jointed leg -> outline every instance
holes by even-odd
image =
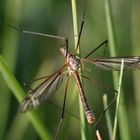
[[[59,123],[57,129],[55,137],[55,140],[57,139],[59,132],[63,122],[64,118],[65,108],[66,100],[67,92],[69,81],[71,77],[72,76],[70,76],[67,81],[65,89],[64,99],[62,111],[61,118]]]
[[[108,41],[109,40],[106,40],[103,42],[97,47],[85,56],[84,58],[87,58],[88,57],[97,50],[104,45],[106,46],[104,47],[107,47]]]
[[[108,105],[102,113],[95,123],[94,128],[95,126],[96,131],[97,130],[96,126],[97,128],[97,125],[106,112],[114,102],[116,99],[118,95],[118,91],[114,90],[109,87],[102,84],[86,76],[82,75],[81,74],[82,77],[92,82],[92,83],[102,87],[110,90],[114,92],[115,94],[115,95]]]
[[[7,24],[8,27],[9,25],[9,27],[14,29],[22,33],[23,34],[29,34],[39,36],[52,38],[60,40],[63,40],[65,42],[65,46],[68,51],[68,39],[66,37],[53,35],[44,33],[36,32],[24,30],[20,28]]]

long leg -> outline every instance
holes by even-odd
[[[102,87],[102,88],[110,90],[116,93],[118,92],[118,91],[111,88],[110,86],[106,85],[103,84],[95,80],[94,80],[91,78],[84,75],[81,75],[82,77],[88,80],[92,83],[97,85],[98,86]]]
[[[55,73],[51,75],[38,78],[35,79],[27,82],[23,84],[25,85],[24,86],[31,90],[32,92],[33,90],[33,89],[29,87],[29,84],[36,81],[44,79],[48,80],[45,78],[54,77],[52,76],[61,71],[62,72],[63,71],[64,73],[63,68],[65,68],[66,64],[64,65],[57,71]],[[56,87],[57,89],[58,84]],[[58,81],[58,83],[59,83],[59,82]],[[40,85],[41,85],[41,84],[40,83]]]
[[[24,34],[29,34],[39,36],[47,37],[57,39],[62,40],[66,43],[64,44],[68,52],[68,39],[66,37],[53,35],[44,33],[36,32],[31,31],[23,30],[20,28],[7,24],[7,26],[8,26]],[[67,53],[66,52],[66,54],[67,54]]]
[[[84,9],[82,21],[80,27],[79,36],[78,34],[78,39],[75,51],[75,55],[78,49],[78,45],[79,46],[82,32],[85,21],[85,18],[86,6],[87,3],[85,3],[85,8]],[[108,41],[106,40],[103,42],[96,48],[84,57],[85,58],[86,58],[96,51],[98,49],[105,44],[105,49],[107,47]],[[104,53],[105,55],[105,52]]]
[[[61,36],[57,36],[49,34],[42,33],[38,32],[34,32],[25,30],[21,30],[23,29],[7,24],[9,25],[6,25],[14,29],[19,31],[24,34],[30,34],[40,36],[52,38],[63,40],[66,40],[66,38]]]
[[[30,83],[40,80],[47,78],[49,76],[45,76],[43,77],[42,77],[29,81],[25,83],[24,82],[24,87],[28,88],[29,90],[33,92],[33,90],[29,85]]]
[[[30,83],[32,83],[46,78],[50,76],[42,76],[44,77],[37,78],[24,83],[24,86],[28,88]]]
[[[95,128],[96,130],[97,128],[97,126],[100,121],[106,112],[114,102],[116,99],[118,95],[118,93],[115,94],[115,95],[108,105],[105,109],[101,114],[99,118],[97,120],[94,126]]]
[[[45,77],[41,77],[30,81],[24,83],[24,87],[28,88],[29,90],[33,91],[33,90],[29,85],[29,84],[34,82],[40,80],[47,78],[49,76],[43,76]]]
[[[55,140],[57,139],[59,132],[63,122],[64,118],[65,108],[66,100],[67,92],[69,81],[71,77],[72,76],[69,76],[66,84],[64,98],[63,105],[61,117],[59,124],[57,128],[56,135],[55,136]]]
[[[109,87],[102,84],[86,76],[82,75],[81,74],[82,77],[92,82],[92,83],[102,87],[113,91],[114,93],[115,91],[115,95],[106,108],[102,113],[98,119],[97,120],[94,126],[96,129],[97,131],[97,128],[96,127],[99,122],[106,112],[114,102],[116,99],[118,95],[118,91],[114,90]]]
[[[103,42],[97,47],[85,56],[84,58],[87,58],[88,57],[97,50],[104,45],[106,46],[104,47],[107,47],[108,41],[109,40],[106,40]]]
[[[84,9],[82,21],[80,27],[79,36],[78,34],[78,39],[75,51],[75,55],[76,53],[77,52],[80,41],[83,28],[83,27],[85,20],[85,15],[86,9],[86,5],[85,3],[85,8]]]
[[[53,106],[54,108],[60,111],[62,110],[62,107],[61,107],[57,104],[51,101],[52,100],[47,100],[47,105]],[[73,113],[69,110],[66,110],[65,108],[65,113],[71,117],[79,121],[80,119],[78,115]]]

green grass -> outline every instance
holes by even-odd
[[[79,95],[79,102],[80,118],[80,124],[81,128],[80,126],[81,132],[81,140],[87,140],[88,138],[88,134],[89,136],[88,130],[87,121],[85,117],[85,113],[83,107],[80,97]],[[78,25],[77,10],[77,4],[79,3],[76,3],[76,0],[71,0],[72,7],[73,23],[74,35],[75,45],[75,49],[76,51],[79,34]],[[79,44],[78,49],[76,53],[81,57],[81,51],[80,46]],[[79,71],[79,73],[82,73],[82,66]],[[82,82],[82,78],[81,76],[81,80]]]
[[[110,0],[105,0],[105,6],[106,16],[107,26],[109,42],[110,54],[112,56],[117,56],[116,50],[117,46],[117,40],[115,31],[115,27],[113,18],[111,2]],[[119,107],[119,113],[116,112],[117,116],[115,116],[115,121],[118,115],[119,117],[119,129],[121,136],[120,134],[121,139],[125,139],[129,140],[130,139],[129,130],[130,132],[129,127],[129,123],[126,113],[127,115],[126,111],[127,113],[125,106],[121,104]],[[119,76],[117,72],[113,72],[114,87],[116,87],[117,84],[119,80]],[[117,125],[116,123],[118,122],[115,122],[114,127],[113,138],[111,139],[115,140],[116,138],[116,133]],[[125,100],[123,96],[124,92],[122,88],[122,92],[121,101],[122,103],[124,99]],[[118,106],[118,105],[119,104],[115,105]]]
[[[109,135],[109,139],[112,140],[118,139],[116,137],[117,130],[118,116],[119,107],[121,92],[121,87],[123,76],[123,72],[124,62],[122,58],[122,62],[120,70],[120,74],[119,78],[118,87],[117,91],[118,91],[116,99],[116,107],[114,119],[113,127],[112,129],[111,117],[108,109],[108,111],[107,111],[105,115],[106,115],[107,126]],[[108,106],[107,100],[107,96],[106,93],[103,97],[104,108],[105,110]]]
[[[0,56],[0,71],[5,81],[9,88],[15,96],[20,103],[22,101],[25,94],[23,90],[20,86],[18,82],[17,82],[15,78],[12,74],[7,65],[2,56]],[[34,112],[29,112],[31,113],[27,113],[28,116],[33,125],[37,132],[40,136],[41,138],[45,140],[46,139],[51,140],[52,138],[51,134],[49,132],[46,128],[43,123],[40,119],[38,115]]]
[[[64,44],[59,41],[51,39],[20,34],[19,32],[10,28],[5,25],[0,24],[0,74],[1,72],[0,81],[0,139],[15,139],[19,140],[38,139],[38,137],[42,139],[51,139],[55,134],[56,130],[61,114],[61,109],[56,108],[46,103],[41,106],[34,112],[30,112],[26,114],[22,114],[18,113],[19,104],[26,94],[21,87],[25,81],[29,81],[37,77],[51,74],[63,64],[64,62],[63,58],[59,52],[59,48]],[[106,1],[87,1],[87,6],[84,29],[83,30],[80,45],[80,55],[83,56],[96,47],[103,41],[107,39],[109,40],[109,47],[110,55],[107,52],[107,56],[117,56],[139,55],[140,49],[139,45],[140,43],[140,31],[139,27],[140,23],[139,17],[140,9],[140,3],[134,0],[114,1],[104,0]],[[8,0],[0,2],[0,22],[13,25],[28,30],[57,35],[66,36],[69,40],[69,48],[71,53],[77,41],[77,36],[73,42],[74,34],[77,34],[82,17],[85,1],[76,1],[76,9],[77,16],[72,16],[72,10],[75,7],[70,4],[75,1],[74,0],[70,2],[63,0],[59,2],[41,0],[37,1],[29,0],[31,1],[12,1]],[[119,106],[116,139],[124,140],[125,139],[139,139],[140,120],[139,101],[140,96],[139,79],[140,71],[134,71],[134,73],[124,71],[121,89],[121,94]],[[81,115],[79,112],[77,97],[77,86],[72,78],[68,90],[68,96],[65,110],[77,116],[78,117],[73,117],[67,113],[66,113],[62,129],[61,129],[59,138],[63,140],[68,139],[96,139],[94,126],[88,125],[83,112],[83,108],[81,105],[80,109]],[[95,85],[90,84],[84,80],[84,84],[85,92],[97,119],[103,111],[102,99],[103,93],[107,93],[108,104],[114,95]],[[111,72],[103,71],[103,79],[100,75],[99,69],[89,65],[84,66],[88,69],[83,69],[83,73],[96,80],[100,81],[117,89],[119,81],[119,72],[112,77]],[[113,130],[110,126],[114,123],[115,105],[112,105],[109,110],[109,123],[105,121],[104,116],[99,125],[98,129],[104,140],[109,138],[108,130],[111,136]],[[50,100],[57,104],[62,109],[63,96],[65,85],[64,80],[63,84],[57,92],[52,96]],[[100,57],[100,53],[101,49],[90,57]],[[73,18],[76,23],[73,30]],[[83,117],[82,121],[80,121],[79,116]],[[83,130],[81,130],[81,126],[85,126]]]

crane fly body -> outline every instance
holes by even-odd
[[[122,59],[124,60],[124,70],[131,69],[140,69],[140,58],[139,56],[123,57],[119,57],[99,58],[87,58],[91,52],[87,55],[83,58],[80,58],[76,55],[71,54],[67,49],[67,47],[63,47],[61,48],[60,49],[61,54],[62,53],[65,58],[66,63],[58,70],[56,72],[49,76],[39,85],[26,96],[22,103],[20,108],[20,112],[25,112],[33,108],[34,107],[36,107],[46,100],[50,96],[58,89],[62,82],[63,76],[66,71],[68,71],[68,77],[74,76],[75,77],[79,93],[83,107],[87,120],[89,124],[93,124],[95,121],[95,117],[93,112],[91,109],[84,92],[80,78],[78,70],[81,64],[81,63],[88,62],[93,64],[102,69],[108,70],[112,70],[119,71]],[[91,81],[93,81],[91,79],[85,76],[82,76],[85,78]],[[100,45],[92,51],[93,52],[99,47],[101,47],[101,45]],[[65,89],[65,93],[67,90],[68,89]],[[103,42],[106,43],[106,41]]]
[[[60,82],[62,78],[63,73],[66,72],[66,68],[68,69],[68,73],[69,77],[73,75],[76,79],[77,85],[79,92],[80,96],[87,119],[88,123],[93,124],[95,121],[95,117],[87,101],[87,99],[84,92],[78,71],[79,67],[81,63],[81,59],[77,56],[69,53],[67,50],[67,48],[63,47],[64,48],[60,48],[61,53],[63,54],[66,59],[66,64],[63,66],[55,73],[50,76],[43,82],[33,90],[25,98],[22,103],[20,108],[20,112],[25,112],[33,108],[34,107],[36,107],[41,104],[40,103],[44,101],[52,94],[57,90],[60,84]]]
[[[87,101],[87,99],[85,95],[84,90],[83,90],[81,81],[79,75],[78,70],[81,63],[81,59],[78,56],[70,54],[66,49],[67,48],[60,48],[61,53],[65,56],[63,57],[66,57],[66,61],[68,68],[68,69],[70,76],[72,73],[75,77],[77,82],[77,86],[79,91],[80,96],[83,106],[87,120],[89,124],[93,124],[95,121],[95,117]]]
[[[124,57],[125,56],[119,57],[114,57],[94,58],[87,58],[97,50],[102,47],[102,46],[107,47],[108,41],[106,40],[90,52],[84,57],[83,58],[79,58],[76,54],[80,43],[80,40],[84,23],[85,21],[85,14],[86,6],[83,13],[83,18],[81,23],[76,46],[75,53],[75,54],[71,54],[68,49],[68,40],[66,37],[53,35],[44,33],[38,32],[29,31],[20,29],[20,28],[9,25],[6,25],[11,28],[15,29],[23,34],[28,34],[32,35],[45,37],[52,38],[63,41],[64,45],[64,47],[60,48],[61,53],[62,53],[65,58],[65,64],[58,69],[57,71],[50,75],[40,78],[34,80],[38,80],[43,79],[45,80],[34,89],[32,89],[28,87],[31,91],[23,100],[20,107],[20,112],[26,112],[33,108],[37,107],[38,106],[43,102],[47,100],[60,86],[62,82],[64,74],[68,72],[66,86],[65,85],[65,90],[63,106],[62,110],[61,119],[57,128],[57,132],[55,136],[55,140],[56,139],[64,118],[65,105],[66,101],[67,90],[69,82],[69,81],[72,76],[75,77],[78,90],[83,107],[87,120],[89,124],[93,124],[95,123],[95,116],[91,108],[85,94],[80,77],[79,71],[78,71],[81,64],[84,63],[90,63],[102,69],[114,71],[119,71],[121,66],[122,60],[123,58],[124,62],[124,68],[122,69],[127,70],[140,69],[140,56],[136,56]],[[101,86],[107,89],[111,89],[97,82],[91,78],[81,74],[82,77],[90,81],[94,84]],[[103,113],[105,113],[109,107],[113,102],[116,98],[117,97],[116,95],[104,111]],[[115,93],[119,93],[115,90],[111,90]],[[98,122],[99,118],[98,120],[96,122]]]
[[[16,30],[22,33],[23,34],[28,34],[32,35],[45,37],[52,38],[59,40],[64,41],[64,45],[65,47],[60,48],[61,53],[64,55],[66,62],[63,66],[54,73],[52,75],[44,77],[45,78],[38,78],[41,79],[45,79],[42,83],[32,90],[32,89],[28,87],[31,91],[24,99],[21,104],[20,108],[20,112],[25,112],[39,105],[43,102],[50,96],[58,89],[62,82],[63,76],[66,72],[66,68],[68,71],[68,78],[65,90],[65,94],[66,94],[69,81],[70,77],[73,76],[75,77],[80,96],[83,106],[87,120],[92,125],[95,121],[95,117],[90,107],[84,92],[80,78],[78,70],[81,63],[85,63],[87,62],[93,64],[98,67],[105,70],[112,70],[119,71],[121,66],[122,58],[124,61],[124,70],[129,70],[140,69],[140,56],[117,57],[93,58],[87,58],[97,50],[103,46],[107,47],[108,41],[109,40],[106,40],[90,52],[84,57],[83,58],[79,58],[76,54],[79,45],[85,19],[85,13],[86,9],[84,9],[82,22],[81,23],[79,32],[78,37],[78,39],[74,55],[69,52],[68,49],[68,40],[66,37],[47,34],[39,32],[35,32],[31,31],[23,30],[17,27],[7,24],[7,26]],[[84,75],[80,75],[84,78],[103,87],[105,87],[101,84],[100,84],[94,80]],[[65,99],[63,108],[62,117],[63,119],[64,113],[65,103]],[[115,89],[114,92],[118,92]]]
[[[140,69],[140,57],[138,56],[122,57],[118,57],[98,58],[88,58],[90,55],[103,45],[107,43],[107,39],[97,47],[91,52],[84,57],[80,58],[76,55],[71,54],[68,50],[68,47],[64,47],[60,48],[60,52],[62,53],[65,58],[65,64],[61,67],[56,72],[49,76],[45,77],[45,80],[27,95],[21,104],[20,108],[20,112],[25,112],[39,105],[43,102],[56,91],[62,83],[63,75],[68,72],[66,85],[65,90],[63,106],[62,110],[61,119],[57,128],[57,133],[56,131],[55,140],[57,137],[64,118],[65,105],[66,101],[67,90],[69,82],[69,81],[72,76],[75,77],[79,95],[82,103],[84,112],[86,117],[89,124],[95,124],[96,127],[95,120],[95,116],[90,106],[85,94],[80,77],[79,71],[78,71],[81,64],[87,62],[93,64],[102,69],[119,71],[121,66],[122,60],[123,58],[124,64],[124,70],[127,70]],[[108,89],[112,89],[107,87],[84,75],[80,75],[84,78],[90,81],[95,84],[105,88]],[[113,90],[114,94],[115,92],[116,94],[110,103],[104,111],[103,114],[104,114],[117,97],[118,92],[115,90]],[[99,118],[96,122],[97,123],[100,118],[99,116]]]
[[[19,31],[24,34],[29,34],[39,36],[52,38],[64,41],[64,47],[60,48],[61,53],[62,53],[65,58],[65,64],[61,67],[54,73],[52,75],[41,78],[39,79],[45,79],[43,82],[34,89],[29,88],[32,90],[25,98],[21,104],[20,108],[20,112],[25,112],[35,107],[36,107],[46,100],[50,96],[58,89],[62,82],[63,76],[67,71],[68,73],[67,80],[65,88],[64,100],[63,105],[61,117],[61,121],[60,119],[55,139],[57,137],[59,130],[62,124],[62,120],[64,119],[64,115],[66,98],[69,81],[72,76],[75,77],[78,90],[83,107],[87,120],[89,124],[94,124],[95,122],[95,117],[93,112],[86,97],[82,84],[78,70],[81,64],[83,63],[87,63],[87,62],[95,65],[96,66],[106,70],[112,70],[119,71],[122,61],[123,58],[124,62],[124,70],[131,69],[131,70],[136,69],[140,69],[140,57],[138,56],[122,57],[118,57],[98,58],[87,58],[97,50],[102,47],[102,46],[107,47],[108,41],[106,40],[90,52],[84,57],[83,58],[79,58],[76,54],[79,46],[80,40],[81,35],[84,23],[85,15],[85,9],[83,15],[83,20],[82,20],[78,37],[78,39],[74,55],[69,52],[68,47],[68,39],[65,37],[48,34],[41,33],[39,32],[35,32],[24,30],[22,30],[19,28],[9,25],[8,26]],[[111,89],[97,82],[91,78],[84,75],[80,75],[84,78],[94,83],[107,89]],[[104,111],[104,113],[106,112],[109,107],[113,102],[116,98],[117,97],[116,95]],[[115,90],[113,90],[114,93],[119,93]]]

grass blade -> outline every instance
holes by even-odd
[[[109,0],[105,0],[105,10],[106,16],[107,28],[109,40],[110,48],[109,46],[111,56],[117,56],[116,53],[116,48],[117,46],[116,41],[115,30],[113,20],[111,5],[111,1]],[[123,104],[124,102],[124,97],[122,96],[121,99],[121,104],[119,108],[119,123],[120,135],[121,139],[125,139],[130,140],[129,125],[129,123],[126,111],[125,105]],[[119,80],[118,76],[119,77],[118,73],[114,72],[113,72],[114,88],[116,84],[117,86],[117,81]],[[124,91],[123,93],[123,88],[122,90],[122,95],[123,95]]]
[[[108,109],[105,114],[107,125],[109,135],[109,139],[111,140],[112,138],[112,132],[113,134],[112,129],[111,119],[110,114]],[[108,105],[107,96],[107,94],[105,94],[104,93],[103,98],[104,109],[106,109]]]
[[[0,54],[0,72],[2,75],[9,88],[13,93],[15,97],[16,97],[19,102],[21,102],[25,94],[23,90],[18,83],[12,74],[7,65],[2,56]],[[31,112],[27,113],[27,114],[30,120],[40,137],[45,140],[45,139],[50,140],[52,139],[52,137],[50,133],[46,128],[43,123],[40,119],[38,115],[34,112]]]
[[[120,92],[122,80],[123,72],[124,62],[123,58],[122,61],[120,73],[119,83],[118,88],[118,93],[116,105],[115,115],[114,124],[113,131],[112,140],[115,140],[116,138],[117,126],[118,114],[120,99]]]
[[[88,131],[87,122],[85,116],[84,109],[83,111],[83,106],[81,102],[80,97],[79,98],[79,108],[80,112],[81,124],[81,140],[85,140],[88,139]],[[74,32],[75,46],[75,50],[77,46],[79,31],[78,33],[78,28],[77,13],[76,0],[71,0],[72,9],[73,23]],[[80,46],[78,46],[77,53],[80,57],[81,54],[80,53]],[[82,73],[82,69],[81,67],[79,71]],[[82,82],[82,77],[81,80]]]
[[[12,24],[18,25],[20,20],[21,15],[21,6],[22,0],[15,0],[11,1],[9,0],[5,0],[5,2],[0,4],[2,5],[1,11],[3,9],[2,15],[0,17],[0,27],[1,25],[3,26],[2,31],[2,37],[0,37],[0,42],[1,44],[0,49],[3,55],[7,62],[9,67],[10,67],[11,71],[15,71],[15,68],[17,60],[18,42],[19,41],[18,38],[17,32],[14,32],[5,26],[4,27],[4,23],[11,23],[12,21]],[[11,114],[11,103],[12,101],[11,94],[8,93],[10,92],[2,78],[1,76],[0,79],[0,91],[1,95],[0,102],[1,103],[0,110],[1,121],[2,120],[0,123],[0,139],[5,139],[5,135],[7,134],[7,128],[9,121],[9,117],[10,119],[12,118],[10,112]],[[14,12],[11,12],[13,9],[14,6]],[[3,21],[1,18],[3,14]]]

